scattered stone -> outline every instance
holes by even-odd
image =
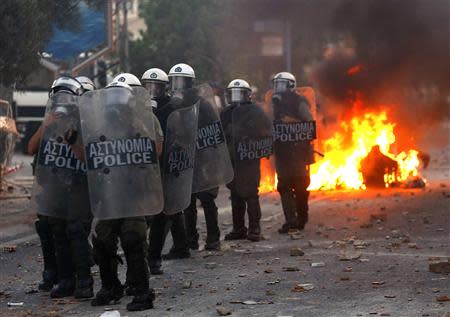
[[[342,277],[341,276],[340,281],[348,281],[351,279],[348,277]]]
[[[362,224],[361,223],[360,228],[365,229],[367,229],[373,227],[373,224],[371,223],[364,223],[366,224]]]
[[[192,270],[191,270],[187,270],[182,272],[185,274],[194,274],[197,272]]]
[[[229,309],[222,306],[220,306],[216,308],[216,310],[219,316],[228,316],[232,314],[232,311]]]
[[[293,287],[292,292],[302,292],[309,291],[313,289],[314,289],[314,285],[309,283],[304,283],[306,284],[298,284]]]
[[[418,247],[416,243],[408,243],[408,247],[414,249],[418,249]]]
[[[384,296],[386,298],[393,299],[391,298],[396,298],[396,295],[389,294]]]
[[[372,214],[370,215],[370,219],[371,221],[375,221],[386,222],[387,220],[387,214],[383,213],[380,213],[376,214]]]
[[[444,295],[436,297],[436,300],[439,302],[445,302],[450,301],[450,296]]]
[[[100,317],[121,317],[121,315],[119,311],[115,310],[113,311],[107,311],[101,314]]]
[[[347,267],[343,269],[343,272],[352,272],[352,267]]]
[[[305,254],[302,249],[298,247],[295,247],[290,249],[290,256],[303,256]]]
[[[450,272],[450,259],[447,261],[437,262],[433,262],[429,264],[429,271],[434,273],[443,274],[449,274]]]
[[[33,288],[26,290],[25,294],[26,293],[27,294],[31,294],[38,293],[38,290]]]
[[[297,267],[283,267],[283,271],[290,272],[294,272],[299,271],[299,268]]]
[[[17,246],[16,245],[13,245],[9,246],[4,246],[3,248],[3,252],[6,253],[11,253],[16,252],[17,248]]]
[[[239,274],[238,277],[245,277],[248,275],[243,273],[241,274]]]
[[[382,285],[386,283],[383,281],[375,281],[373,282],[372,283],[372,287],[374,288],[378,288]]]
[[[182,288],[185,289],[190,289],[192,286],[192,281],[190,280],[186,281],[183,283],[183,284]]]
[[[313,262],[312,264],[311,262],[311,267],[316,268],[324,267],[325,265],[325,263],[323,262]]]
[[[215,262],[208,262],[210,263],[205,263],[205,268],[208,269],[215,269],[217,267],[217,263]]]
[[[273,273],[273,269],[269,268],[268,268],[264,270],[264,273],[271,274],[269,273]]]
[[[299,240],[303,238],[303,236],[298,234],[291,234],[290,236],[291,240]]]
[[[266,290],[265,292],[266,296],[273,296],[277,294],[272,290]]]
[[[279,283],[282,281],[279,279],[275,279],[277,280],[267,282],[267,285],[274,285]]]
[[[339,260],[342,261],[349,261],[356,260],[360,258],[362,254],[360,251],[346,250],[344,250],[339,256]]]
[[[24,302],[8,302],[7,305],[9,307],[20,307],[24,305]]]

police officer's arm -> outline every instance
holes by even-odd
[[[43,125],[41,124],[38,129],[33,135],[30,139],[30,140],[27,147],[28,154],[33,155],[37,153],[39,148],[39,147],[43,132]]]

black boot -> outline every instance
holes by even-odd
[[[74,293],[74,297],[78,299],[86,298],[90,298],[94,296],[93,289],[93,281],[92,277],[88,277],[83,279],[78,278],[76,284],[75,290]]]
[[[74,293],[75,287],[75,283],[74,279],[63,279],[58,282],[58,284],[51,290],[50,297],[53,298],[60,298],[72,296]]]
[[[183,259],[190,257],[190,253],[187,241],[185,226],[184,217],[183,213],[179,213],[169,217],[172,223],[170,229],[173,240],[173,246],[169,252],[169,253],[162,256],[162,259],[166,260]]]
[[[297,219],[296,214],[296,203],[294,195],[291,189],[288,189],[284,191],[280,191],[280,195],[282,204],[283,211],[285,216],[285,222],[281,228],[277,231],[281,234],[285,234],[290,232],[297,231],[298,227]]]
[[[245,216],[246,204],[244,199],[238,195],[233,191],[231,191],[232,216],[233,224],[233,230],[229,233],[225,235],[225,240],[232,240],[247,239],[247,229],[245,226]]]
[[[128,311],[141,311],[154,308],[153,303],[155,299],[155,294],[153,288],[148,291],[140,294],[135,295],[133,299],[130,303],[128,303],[126,307]]]
[[[161,275],[164,273],[161,267],[161,261],[159,260],[153,260],[150,258],[148,258],[148,264],[150,272],[150,274],[155,275]]]
[[[256,242],[261,240],[261,231],[260,224],[261,214],[261,210],[258,196],[252,196],[247,199],[247,209],[249,221],[248,240]]]
[[[108,305],[112,302],[116,302],[120,300],[123,296],[123,292],[124,290],[123,286],[119,283],[111,287],[106,287],[102,285],[102,287],[97,293],[95,298],[91,301],[91,305],[94,306],[103,306]]]
[[[42,277],[43,277],[42,281],[39,283],[38,288],[40,291],[47,292],[51,291],[54,285],[57,284],[57,275],[56,270],[44,270],[43,274],[42,272]]]
[[[57,267],[55,251],[54,242],[50,225],[48,221],[48,217],[42,216],[38,216],[39,219],[35,222],[36,231],[40,239],[42,251],[43,260],[44,264],[44,270],[42,274],[42,281],[39,283],[38,288],[40,291],[49,292],[57,282]]]

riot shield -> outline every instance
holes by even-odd
[[[192,191],[192,185],[194,168],[195,150],[195,144],[197,131],[198,117],[198,103],[192,106],[181,108],[173,111],[168,117],[165,135],[163,160],[162,165],[164,196],[164,212],[169,215],[183,211],[189,204]]]
[[[42,126],[42,135],[35,170],[35,181],[33,187],[32,205],[40,214],[65,219],[86,219],[91,217],[87,188],[86,169],[85,164],[76,158],[72,146],[64,141],[64,136],[71,131],[80,131],[78,101],[79,97],[68,93],[60,92],[51,96],[47,104],[45,117]]]
[[[199,109],[197,138],[193,181],[192,192],[195,193],[207,190],[230,182],[233,178],[233,169],[226,143],[225,136],[214,99],[214,95],[210,86],[205,84],[198,87],[198,93],[200,98]]]
[[[111,219],[151,215],[161,212],[163,204],[162,186],[159,166],[155,143],[155,134],[151,109],[148,105],[149,100],[140,93],[133,93],[124,87],[114,87],[86,93],[81,97],[80,110],[82,132],[89,185],[90,197],[93,215],[99,219]]]
[[[269,157],[272,153],[272,144],[271,121],[261,108],[254,104],[236,106],[232,113],[232,123],[233,145],[234,149],[233,154],[233,160],[236,172],[233,182],[235,190],[243,196],[249,195],[259,184],[259,166],[260,159]]]
[[[296,93],[290,92],[283,93],[277,101],[273,103],[273,132],[276,169],[279,176],[286,177],[305,173],[306,166],[314,163],[314,148],[313,141],[317,138],[316,133],[316,123],[312,115],[310,102],[315,100],[310,100],[298,91]]]

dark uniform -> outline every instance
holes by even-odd
[[[152,217],[151,221],[149,238],[148,263],[152,274],[161,274],[161,256],[167,233],[168,225],[170,229],[174,243],[171,252],[179,257],[190,257],[189,248],[187,244],[184,215],[182,211],[172,215],[167,215],[162,212],[159,214]],[[175,110],[183,107],[181,100],[177,99],[173,99],[168,96],[166,96],[158,100],[158,106],[154,112],[160,123],[162,131],[166,131],[168,116]],[[161,165],[163,162],[159,161]]]
[[[259,200],[260,164],[259,159],[243,160],[236,159],[236,149],[233,140],[236,136],[233,133],[233,120],[237,119],[232,114],[236,107],[242,107],[243,110],[246,107],[258,107],[254,104],[250,103],[246,104],[244,103],[239,105],[233,104],[225,108],[221,115],[221,119],[224,129],[231,157],[234,170],[234,178],[232,182],[227,185],[231,193],[232,214],[233,222],[233,230],[225,236],[225,240],[244,239],[248,239],[254,241],[259,241],[261,232],[260,226],[261,210]],[[250,116],[253,120],[247,124],[258,126],[255,130],[258,135],[266,134],[270,136],[270,123],[268,118],[263,114],[261,109],[261,117],[256,117]],[[245,213],[248,212],[248,234],[245,224]],[[267,131],[257,131],[261,127],[268,127]]]
[[[204,211],[207,233],[205,249],[208,250],[216,250],[220,249],[220,230],[218,224],[218,209],[215,203],[218,193],[218,188],[214,188],[210,190],[192,194],[190,205],[184,211],[186,224],[186,228],[188,244],[191,249],[196,250],[199,248],[199,234],[197,230],[197,199],[200,201]]]
[[[286,222],[279,231],[281,233],[286,233],[290,230],[303,229],[308,220],[308,202],[309,192],[307,189],[310,183],[310,176],[309,165],[314,162],[313,145],[309,142],[283,142],[278,140],[274,142],[274,150],[278,183],[277,189],[280,194],[284,214]],[[307,99],[292,91],[288,90],[281,95],[281,99],[274,98],[273,104],[274,120],[284,122],[289,122],[289,120],[300,121],[311,121],[313,120]]]

